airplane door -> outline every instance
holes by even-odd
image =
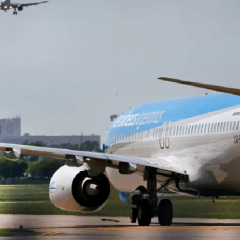
[[[169,124],[165,123],[163,125],[160,130],[159,143],[161,149],[168,149],[170,146],[170,134],[172,125],[171,121]]]

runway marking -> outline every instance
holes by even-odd
[[[160,226],[158,227],[148,226],[146,227],[102,227],[90,228],[86,228],[84,229],[96,230],[115,231],[129,231],[154,230],[216,230],[220,231],[225,230],[231,230],[240,231],[240,227],[236,227],[226,226],[227,227],[221,226],[170,226],[166,227]]]

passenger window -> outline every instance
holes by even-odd
[[[188,128],[188,135],[190,135],[191,128],[191,124]]]
[[[220,132],[220,123],[218,123],[217,126],[217,132]]]
[[[191,131],[192,136],[194,133],[194,126],[193,124]]]
[[[211,133],[211,123],[209,123],[208,126],[208,133]]]
[[[223,121],[222,132],[225,132],[226,123],[224,122]]]
[[[179,129],[179,135],[182,135],[182,126],[180,126]]]
[[[197,125],[195,125],[194,128],[194,134],[197,134]]]
[[[228,130],[228,123],[226,122],[224,123],[225,125],[224,131],[227,132]]]
[[[202,133],[201,132],[201,125],[199,123],[198,128],[198,134]]]
[[[183,126],[182,129],[182,133],[180,134],[184,135],[185,131],[185,126]]]
[[[237,123],[236,130],[239,130],[239,122],[240,124],[239,120]]]
[[[235,131],[236,121],[234,121],[233,126],[233,131]]]
[[[207,124],[205,124],[204,131],[204,133],[207,133]]]
[[[183,126],[182,135],[184,135],[186,130],[186,126]]]
[[[229,131],[232,131],[232,127],[233,123],[231,122],[230,121]]]
[[[177,137],[178,135],[178,133],[179,127],[176,127],[176,132],[175,133]]]
[[[176,127],[173,127],[173,136],[175,136]]]
[[[220,125],[220,130],[218,131],[223,132],[223,122],[221,122]]]
[[[214,123],[211,123],[210,132],[213,133],[214,131]]]
[[[217,131],[217,123],[214,123],[214,133],[218,132]]]

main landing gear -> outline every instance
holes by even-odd
[[[151,202],[147,199],[142,199],[139,203],[138,207],[136,208],[132,208],[131,210],[131,214],[130,219],[131,223],[136,223],[137,219],[140,226],[149,226],[151,222],[152,217],[151,206]],[[168,199],[165,199],[161,200],[158,206],[158,210],[157,214],[159,222],[160,225],[165,226],[169,226],[172,224],[173,214],[173,210],[171,201]]]
[[[140,191],[140,194],[132,196],[132,204],[136,205],[136,207],[131,209],[131,214],[130,219],[131,223],[136,223],[137,220],[140,226],[149,226],[153,217],[158,216],[159,224],[164,226],[168,226],[172,224],[173,214],[173,209],[171,201],[167,199],[163,199],[158,203],[157,192],[163,188],[164,188],[174,180],[172,179],[168,180],[160,189],[156,189],[156,170],[151,168],[148,172],[147,183],[147,190],[145,187],[141,186],[134,190],[133,193],[137,190]]]

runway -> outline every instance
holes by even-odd
[[[130,224],[129,219],[125,218],[95,217],[63,216],[23,215],[0,215],[0,220],[1,228],[19,228],[20,224],[25,229],[29,229],[38,232],[37,236],[22,236],[7,238],[5,237],[0,239],[49,239],[53,240],[62,239],[69,239],[73,240],[78,239],[84,240],[95,239],[99,240],[110,239],[126,239],[128,238],[141,240],[150,239],[162,239],[166,240],[177,239],[187,240],[194,239],[216,239],[220,240],[233,239],[235,240],[240,238],[240,220],[227,220],[205,219],[174,219],[173,225],[168,227],[159,226],[157,219],[153,219],[151,226],[147,227],[140,227],[136,224]]]

